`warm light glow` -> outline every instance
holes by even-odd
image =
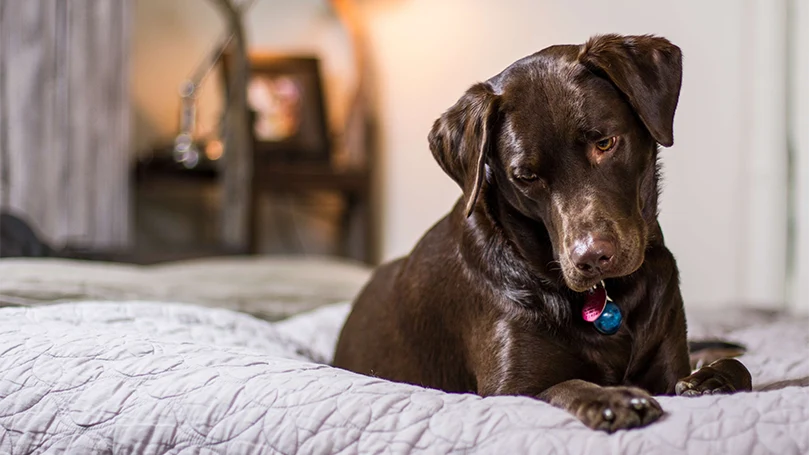
[[[206,156],[209,160],[214,161],[220,159],[223,153],[223,145],[221,141],[217,140],[213,140],[207,144],[205,151]]]

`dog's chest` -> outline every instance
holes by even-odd
[[[632,376],[648,349],[645,333],[650,332],[650,321],[647,311],[639,310],[637,303],[642,298],[644,288],[639,281],[629,283],[610,283],[609,296],[620,314],[618,331],[612,334],[606,334],[598,330],[595,322],[587,322],[583,311],[577,311],[583,308],[583,301],[576,304],[570,327],[571,340],[570,347],[586,366],[591,381],[604,385],[625,385]]]
[[[583,320],[573,321],[556,326],[549,322],[537,324],[524,321],[517,323],[504,319],[495,325],[495,337],[493,345],[498,347],[502,370],[526,368],[520,365],[518,359],[524,359],[530,363],[538,363],[536,371],[544,372],[549,370],[560,373],[565,372],[566,379],[580,379],[607,386],[623,384],[630,375],[637,347],[629,326],[622,326],[617,333],[610,335],[601,334],[589,323]],[[535,370],[532,366],[527,370]]]
[[[633,358],[633,353],[636,349],[633,343],[633,338],[628,332],[626,328],[621,328],[618,333],[611,335],[604,335],[597,332],[591,327],[583,327],[580,334],[581,338],[573,343],[571,348],[584,364],[585,373],[588,377],[587,379],[602,385],[621,385],[629,375],[629,371]]]

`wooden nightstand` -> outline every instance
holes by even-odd
[[[259,202],[262,194],[303,194],[314,191],[327,191],[339,194],[344,198],[345,206],[340,222],[340,255],[372,264],[375,260],[375,225],[371,205],[371,173],[364,170],[339,171],[325,165],[302,163],[259,163],[255,163],[249,213],[249,249],[251,253],[257,253],[261,231],[260,208]]]

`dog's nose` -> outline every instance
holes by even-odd
[[[576,267],[582,272],[589,275],[601,274],[608,270],[612,264],[615,253],[615,244],[611,240],[600,238],[589,238],[585,240],[577,241],[572,251],[571,258]]]

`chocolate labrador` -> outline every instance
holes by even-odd
[[[725,358],[690,374],[686,324],[675,259],[667,248],[657,219],[659,187],[658,147],[673,145],[673,121],[681,84],[681,51],[663,37],[604,35],[592,38],[584,45],[555,45],[514,63],[497,76],[473,86],[436,121],[429,135],[430,150],[441,167],[463,190],[463,195],[450,213],[425,234],[410,255],[380,267],[359,296],[341,333],[333,365],[364,374],[449,391],[493,395],[527,395],[567,410],[591,428],[612,431],[648,425],[664,413],[652,394],[693,395],[751,390],[751,376],[739,361]]]

